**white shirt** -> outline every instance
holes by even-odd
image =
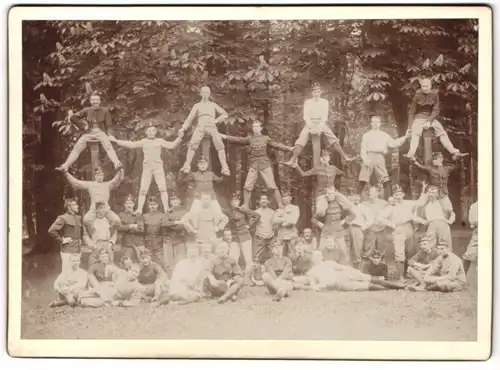
[[[470,206],[469,213],[469,222],[471,225],[475,225],[477,228],[478,220],[478,203],[476,202]]]
[[[173,295],[176,291],[176,289],[182,289],[187,285],[194,285],[196,286],[200,284],[203,273],[205,270],[205,262],[203,258],[198,258],[193,261],[187,257],[186,259],[179,261],[174,268],[170,282],[170,288]]]
[[[303,115],[303,119],[307,122],[311,120],[315,121],[319,121],[319,123],[325,123],[328,118],[329,104],[327,100],[323,98],[319,98],[317,101],[314,97],[306,100],[304,104]]]
[[[93,223],[92,226],[92,233],[91,237],[94,242],[99,241],[106,241],[111,239],[111,235],[110,224],[109,220],[105,217],[101,218],[96,218]]]
[[[370,208],[369,208],[365,205],[361,203],[360,203],[354,207],[353,210],[356,216],[354,220],[350,224],[353,225],[359,226],[365,229],[372,225],[374,221],[375,217],[373,213]]]
[[[413,220],[414,209],[416,205],[416,201],[408,200],[402,200],[400,203],[396,202],[394,206],[388,205],[382,212],[380,216],[381,218],[390,220],[396,225],[400,225],[404,224]]]
[[[440,201],[438,200],[434,200],[436,201],[430,201],[425,205],[424,210],[427,221],[432,222],[430,221],[441,220],[447,220],[445,214],[444,209]]]
[[[360,152],[363,159],[364,159],[367,152],[373,152],[385,154],[387,153],[389,148],[396,148],[402,145],[406,139],[404,136],[400,138],[396,139],[392,139],[386,132],[379,130],[370,130],[363,135],[361,145],[361,150]]]
[[[254,211],[260,215],[260,218],[258,224],[257,222],[255,234],[265,239],[271,238],[274,232],[273,225],[273,219],[276,212],[272,209],[268,207],[266,208],[259,208]]]

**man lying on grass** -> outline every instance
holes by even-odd
[[[341,265],[333,261],[324,261],[320,251],[313,251],[312,256],[313,266],[307,274],[312,291],[328,291],[332,290],[345,291],[363,291],[374,290],[397,289],[404,289],[404,283],[386,281],[382,279],[365,274],[349,266]]]
[[[69,258],[69,269],[64,269],[54,282],[54,288],[58,296],[58,300],[51,302],[50,307],[56,307],[65,305],[76,306],[79,298],[79,295],[84,292],[87,284],[87,272],[80,268],[80,254],[72,254]]]
[[[293,276],[292,278],[294,290],[310,290],[309,279],[306,273],[313,267],[312,260],[312,252],[315,250],[311,250],[309,246],[306,243],[300,242],[296,248],[297,258],[292,261],[292,268]]]

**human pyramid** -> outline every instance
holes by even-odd
[[[321,150],[319,163],[306,172],[298,166],[298,158],[311,135],[325,135],[328,145],[340,154],[345,163],[355,159],[343,152],[338,139],[327,125],[329,106],[317,83],[312,86],[312,96],[304,104],[304,127],[293,147],[278,143],[262,133],[262,122],[252,121],[252,133],[244,138],[220,134],[216,126],[228,117],[226,111],[210,100],[210,88],[201,88],[201,101],[195,104],[174,141],[170,142],[156,137],[157,128],[150,122],[145,129],[145,138],[137,141],[119,140],[106,132],[111,125],[110,112],[100,106],[100,96],[95,93],[90,96],[91,106],[71,116],[71,122],[84,128],[85,132],[75,144],[65,163],[58,168],[75,189],[87,190],[92,204],[82,220],[76,199],[65,199],[66,212],[56,219],[48,231],[61,245],[62,271],[53,285],[59,297],[51,306],[134,306],[144,302],[185,304],[215,297],[220,304],[237,299],[239,291],[245,286],[264,285],[276,302],[290,296],[294,289],[317,291],[352,291],[400,289],[448,292],[462,290],[466,285],[466,275],[470,262],[477,260],[477,202],[472,205],[469,217],[473,235],[463,260],[452,253],[450,225],[456,218],[448,196],[447,181],[452,167],[443,165],[443,153],[433,153],[432,166],[421,165],[414,157],[423,130],[433,129],[443,145],[457,161],[464,156],[451,142],[441,124],[437,121],[439,98],[428,79],[424,79],[411,104],[409,115],[411,126],[404,137],[394,139],[380,129],[381,119],[377,116],[371,117],[371,129],[363,135],[360,153],[362,163],[357,194],[344,195],[335,188],[335,178],[342,172],[331,163],[329,150]],[[267,153],[268,148],[292,153],[290,160],[280,163],[303,177],[315,177],[316,200],[311,225],[319,230],[319,242],[313,235],[312,228],[305,228],[300,235],[296,226],[300,213],[287,189],[278,189]],[[419,200],[406,200],[402,187],[396,184],[391,186],[384,157],[389,149],[399,147],[410,137],[412,142],[407,157],[417,167],[429,173],[429,185],[423,183]],[[126,198],[123,211],[116,215],[108,204],[110,192],[119,186],[123,178],[123,167],[114,150],[112,143],[128,149],[143,149],[144,159],[137,206],[131,194]],[[239,194],[233,194],[228,209],[222,209],[216,197],[213,185],[230,175],[223,143],[248,146],[249,169],[246,175],[242,206]],[[186,207],[175,193],[168,193],[161,154],[163,149],[172,150],[180,145],[186,130],[196,122],[178,184],[194,184],[195,200]],[[100,167],[95,170],[93,181],[78,180],[67,171],[89,142],[100,142],[117,171],[112,180],[104,181],[105,174]],[[199,157],[196,172],[191,172],[191,163],[204,136],[210,136],[221,165],[221,178],[209,170],[207,158]],[[258,209],[250,210],[250,198],[259,175],[275,198],[277,209],[272,209],[267,194],[261,194]],[[396,275],[391,280],[385,260],[389,246],[389,233],[392,237]],[[415,227],[420,224],[427,228],[416,254],[413,249]],[[87,272],[80,268],[81,248],[84,243],[91,248]],[[384,197],[380,196],[379,186],[369,186],[367,199],[361,202],[361,197],[373,174],[384,189]],[[162,213],[157,199],[147,193],[153,177],[159,189]],[[120,235],[123,256],[120,261],[115,261],[115,245]],[[142,213],[146,203],[148,212]]]

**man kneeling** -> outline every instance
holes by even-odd
[[[452,292],[463,290],[466,286],[466,277],[462,261],[459,257],[450,251],[447,243],[440,243],[437,247],[437,252],[438,256],[436,259],[427,270],[424,279],[426,285],[425,290],[429,291]]]
[[[333,261],[323,261],[323,257],[321,251],[314,251],[312,255],[312,260],[313,266],[307,274],[310,280],[311,291],[327,291],[331,290],[346,291],[361,291],[374,290],[397,289],[404,289],[404,283],[386,281],[382,279],[365,274],[349,266],[341,265]]]
[[[80,268],[80,254],[72,254],[69,259],[70,265],[70,269],[64,270],[57,278],[54,283],[54,290],[58,293],[59,299],[51,303],[49,307],[56,307],[66,305],[74,306],[77,304],[80,294],[84,292],[87,284],[87,272]]]
[[[218,298],[217,303],[224,303],[231,299],[235,302],[238,293],[244,284],[244,279],[242,269],[235,260],[229,256],[229,249],[227,243],[222,242],[217,244],[214,257],[212,255],[208,276],[205,280],[204,289],[209,292],[212,296]]]
[[[283,244],[276,240],[272,249],[273,256],[264,263],[265,271],[262,276],[262,281],[272,295],[274,295],[274,300],[279,301],[284,297],[288,297],[293,289],[292,276],[292,263],[290,258],[283,256]]]

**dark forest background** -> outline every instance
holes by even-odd
[[[53,249],[46,235],[48,227],[63,210],[63,196],[78,195],[84,212],[88,201],[83,193],[75,194],[55,167],[62,163],[81,132],[67,121],[68,110],[77,111],[88,104],[88,88],[102,92],[103,105],[109,107],[114,121],[113,131],[118,138],[134,140],[142,137],[144,125],[151,119],[160,126],[159,136],[172,141],[192,106],[199,98],[198,89],[205,84],[211,87],[213,100],[229,112],[229,118],[219,131],[244,136],[252,119],[261,119],[269,135],[276,140],[292,146],[303,126],[302,107],[312,82],[319,81],[330,104],[330,124],[349,154],[358,153],[362,133],[369,129],[369,116],[376,113],[383,117],[385,130],[394,136],[402,136],[408,128],[408,105],[421,77],[430,77],[440,92],[441,108],[439,117],[457,148],[472,155],[462,161],[450,180],[450,195],[457,214],[457,225],[465,221],[469,205],[474,201],[477,184],[477,47],[478,25],[476,20],[431,20],[244,21],[31,21],[23,23],[23,197],[24,235],[37,253]],[[112,195],[111,206],[118,211],[128,193],[137,195],[142,167],[141,150],[127,150],[115,147],[125,166],[125,181]],[[278,186],[291,188],[296,202],[301,208],[300,228],[308,226],[313,195],[310,180],[301,180],[292,171],[274,165]],[[398,160],[407,149],[407,144],[387,156],[393,182],[399,182],[411,197],[416,197],[419,190],[419,174],[409,170],[408,162]],[[228,145],[226,150],[232,175],[219,191],[226,194],[241,190],[247,167],[247,154],[244,148]],[[188,134],[179,150],[163,154],[168,184],[172,188],[185,156]],[[87,149],[70,171],[77,177],[91,179],[90,153]],[[356,185],[359,165],[351,164],[340,182],[344,193]],[[300,164],[305,170],[311,167],[312,155],[310,147],[304,151]],[[102,152],[102,163],[110,177],[114,171]],[[284,154],[270,153],[274,161]],[[434,149],[443,150],[434,139]],[[334,155],[334,163],[340,167],[339,158]],[[213,163],[214,171],[219,172],[218,163]],[[149,191],[156,193],[156,184]],[[263,186],[259,181],[256,192]]]

